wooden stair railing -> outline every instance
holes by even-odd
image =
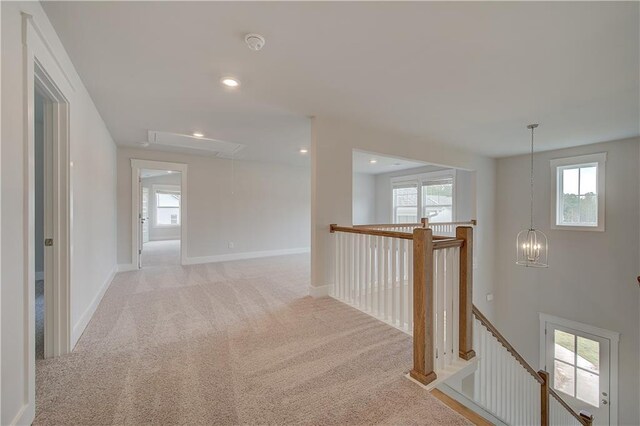
[[[567,412],[571,416],[580,424],[584,426],[591,426],[593,421],[593,416],[583,412],[577,413],[564,401],[560,395],[551,388],[549,381],[549,373],[543,370],[537,371],[533,369],[508,341],[486,317],[481,312],[474,304],[473,309],[473,314],[479,321],[497,340],[511,355],[532,377],[540,386],[540,421],[542,426],[549,426],[551,417],[550,402],[550,397],[554,398]]]

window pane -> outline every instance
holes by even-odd
[[[554,340],[555,346],[554,356],[555,358],[566,362],[573,365],[575,362],[575,355],[574,351],[575,345],[575,336],[569,333],[564,332],[559,330],[554,330]]]
[[[417,192],[417,186],[411,186],[409,187],[399,187],[393,189],[394,222],[397,223],[418,223]]]
[[[573,168],[571,169],[564,169],[562,172],[563,194],[570,194],[579,195],[579,168]]]
[[[156,192],[157,200],[157,207],[179,207],[180,201],[180,194],[170,193]]]
[[[576,397],[596,407],[599,407],[599,376],[595,374],[579,369],[577,369],[577,382]]]
[[[180,215],[179,208],[159,208],[155,210],[157,211],[156,220],[158,225],[179,225],[179,219]]]
[[[590,225],[597,225],[597,210],[598,206],[597,195],[590,193],[591,194],[580,196],[579,220],[581,224]]]
[[[581,167],[580,170],[580,195],[593,194],[597,194],[597,172],[596,174],[597,166]]]
[[[575,377],[574,376],[575,372],[575,368],[572,366],[557,360],[554,360],[554,382],[553,386],[555,390],[561,391],[571,396],[574,396]]]
[[[577,345],[577,351],[578,355],[577,360],[577,365],[582,368],[589,370],[596,373],[599,373],[599,342],[586,338],[578,336]]]
[[[449,222],[453,220],[452,212],[453,208],[453,179],[449,178],[436,181],[427,182],[423,182],[422,189],[423,217],[429,218],[430,222]]]

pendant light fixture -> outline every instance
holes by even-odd
[[[548,244],[546,235],[540,230],[535,229],[534,224],[534,166],[533,162],[534,144],[534,131],[538,126],[538,124],[531,124],[526,127],[531,130],[530,183],[530,227],[518,233],[516,242],[517,256],[516,264],[522,266],[544,268],[548,267]]]

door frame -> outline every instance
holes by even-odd
[[[131,231],[132,240],[131,251],[131,265],[132,269],[139,269],[140,261],[139,245],[140,235],[140,227],[139,214],[141,206],[140,191],[141,184],[140,177],[140,173],[142,169],[160,170],[169,170],[181,173],[180,196],[180,231],[181,236],[180,251],[181,265],[187,265],[187,195],[187,164],[138,159],[131,158],[131,165],[132,171],[131,178],[131,203],[132,207],[131,214],[131,222],[132,226]]]
[[[33,419],[35,412],[35,213],[35,107],[34,98],[36,87],[50,102],[45,111],[48,116],[50,125],[45,130],[45,143],[51,144],[49,151],[52,181],[51,199],[52,211],[44,214],[52,214],[52,225],[46,238],[53,238],[53,246],[45,251],[51,266],[45,270],[45,279],[49,280],[48,297],[45,297],[45,323],[49,333],[45,332],[45,346],[46,356],[58,356],[71,352],[72,325],[71,320],[71,270],[73,258],[72,235],[72,191],[70,148],[70,105],[75,89],[72,80],[56,57],[32,15],[22,12],[24,75],[24,187],[24,211],[23,234],[26,242],[24,246],[24,281],[26,322],[23,330],[25,343],[26,379],[23,409],[16,421]]]
[[[609,378],[609,397],[610,425],[618,425],[618,379],[619,349],[619,333],[571,320],[543,313],[539,313],[540,324],[539,367],[541,370],[545,370],[546,358],[546,336],[545,332],[547,324],[550,323],[576,330],[609,340],[610,355]]]

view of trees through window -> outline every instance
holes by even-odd
[[[574,166],[559,168],[558,171],[562,190],[559,199],[558,224],[569,225],[596,226],[598,222],[597,165],[591,164],[590,165]]]

